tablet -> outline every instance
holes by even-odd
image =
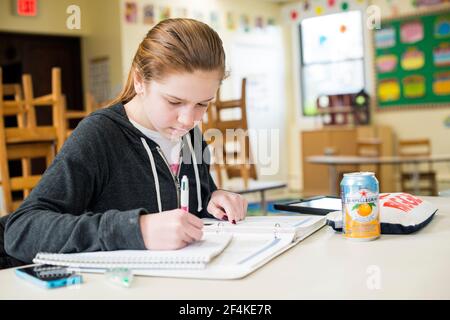
[[[283,203],[274,204],[274,208],[277,210],[287,211],[301,213],[305,214],[324,215],[328,214],[329,212],[342,210],[342,205],[340,197],[326,196],[317,196],[311,198],[301,199],[294,201]]]

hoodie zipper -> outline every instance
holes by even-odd
[[[168,161],[167,160],[160,147],[158,145],[157,149],[159,153],[163,159],[168,168],[171,175],[173,179],[174,185],[176,189],[177,193],[177,206],[179,209],[180,205],[180,189],[181,191],[179,180],[178,174],[179,174],[182,162],[180,161],[177,175],[175,175],[173,174]]]

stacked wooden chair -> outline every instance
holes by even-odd
[[[438,192],[436,172],[433,168],[432,163],[428,162],[423,166],[408,164],[402,164],[400,167],[400,172],[401,188],[403,192],[414,193],[417,189],[420,194],[426,195],[437,196]],[[398,144],[400,157],[426,157],[431,155],[431,143],[429,139],[423,138],[425,139],[407,139],[399,140]],[[418,179],[418,185],[414,185],[415,181],[414,176],[416,175]]]
[[[2,83],[2,72],[0,68],[0,163],[1,185],[3,193],[4,207],[3,213],[10,213],[16,210],[24,199],[39,181],[42,173],[36,174],[32,169],[32,159],[45,158],[46,167],[50,165],[56,153],[62,146],[66,136],[63,118],[63,97],[61,87],[61,70],[57,68],[52,68],[52,92],[44,96],[34,97],[31,75],[24,74],[22,78],[22,88],[20,84],[8,85]],[[52,125],[39,126],[36,119],[36,108],[49,105],[52,109]],[[10,161],[21,161],[21,174],[17,176],[10,176]],[[12,117],[17,119],[17,126],[5,126],[5,117]],[[12,95],[13,99],[6,99]]]
[[[364,139],[357,139],[357,155],[361,157],[368,157],[377,158],[382,156],[382,143],[380,139],[376,138],[368,138]],[[380,163],[375,165],[369,165],[359,166],[358,169],[360,171],[369,171],[374,172],[376,177],[379,179],[381,172]]]
[[[213,153],[214,161],[212,165],[216,171],[218,188],[222,188],[223,182],[222,171],[224,171],[228,178],[242,178],[244,183],[244,187],[247,188],[250,179],[257,179],[256,165],[252,162],[250,143],[248,133],[246,106],[246,79],[244,78],[241,85],[241,98],[234,100],[222,100],[219,88],[215,101],[209,105],[207,117],[208,119],[205,129],[215,129],[221,136],[221,140],[214,136],[215,141],[213,143],[214,149]],[[240,116],[227,118],[222,115],[226,111],[237,114]],[[206,135],[207,140],[209,135]],[[229,134],[232,132],[236,134]]]
[[[96,110],[100,108],[100,103],[98,103],[92,94],[88,92],[85,96],[85,106],[84,110],[75,110],[67,108],[66,99],[63,95],[63,119],[65,119],[64,125],[65,133],[66,140],[74,130],[71,126],[71,121],[75,121],[77,122],[85,118],[91,113]]]

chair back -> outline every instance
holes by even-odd
[[[401,183],[402,191],[407,192],[411,192],[415,190],[423,191],[430,195],[434,196],[438,195],[438,191],[436,173],[433,169],[432,162],[430,161],[422,165],[410,164],[401,164],[400,169]],[[432,153],[430,140],[426,138],[420,139],[409,139],[399,140],[398,145],[398,153],[400,157],[423,157],[430,156]],[[415,176],[419,178],[418,182],[415,182],[413,178]]]
[[[2,72],[0,68],[0,166],[1,180],[4,202],[4,208],[7,213],[14,212],[40,180],[43,170],[36,170],[32,166],[33,159],[44,159],[46,169],[54,159],[56,148],[62,142],[58,131],[61,126],[60,117],[61,100],[60,69],[55,67],[52,71],[52,93],[35,99],[33,95],[32,80],[30,75],[23,75],[23,98],[21,97],[22,91],[19,84],[11,85],[2,85]],[[35,106],[51,105],[53,109],[53,126],[39,126],[36,121]],[[5,117],[17,117],[17,126],[5,126]],[[11,170],[15,163],[21,163],[21,170]],[[9,96],[13,96],[14,100],[4,99]]]
[[[256,167],[252,160],[250,142],[248,134],[248,129],[246,107],[246,79],[244,78],[241,85],[241,98],[233,100],[222,100],[219,87],[215,101],[211,103],[208,109],[208,121],[205,128],[218,130],[221,136],[221,140],[214,137],[213,149],[214,167],[216,171],[219,188],[222,187],[223,182],[221,172],[223,168],[229,179],[236,178],[242,178],[244,182],[244,187],[247,188],[249,179],[257,179]]]

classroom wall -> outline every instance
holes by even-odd
[[[68,16],[66,12],[67,7],[73,4],[78,5],[82,8],[86,8],[87,5],[94,1],[82,0],[54,0],[38,1],[38,15],[35,17],[21,17],[12,14],[12,5],[13,1],[5,0],[0,0],[0,30],[5,31],[29,33],[50,34],[59,35],[82,36],[87,34],[90,30],[90,22],[85,15],[81,14],[81,22],[82,28],[79,30],[69,30],[66,26],[66,20]]]
[[[109,63],[110,93],[112,99],[122,89],[122,39],[120,34],[121,30],[120,19],[120,0],[95,0],[88,3],[85,10],[88,16],[88,20],[90,24],[90,31],[88,35],[83,38],[83,70],[85,85],[86,89],[89,85],[88,79],[89,73],[89,61],[96,58],[109,57]]]
[[[286,94],[291,97],[287,106],[289,134],[291,138],[289,142],[289,180],[291,189],[300,191],[303,187],[302,175],[300,131],[305,130],[320,129],[321,125],[319,120],[313,117],[304,117],[301,112],[301,91],[297,88],[301,87],[300,77],[299,44],[298,25],[302,19],[317,15],[317,7],[321,8],[323,14],[338,12],[343,12],[338,5],[332,9],[328,8],[327,2],[323,0],[319,0],[311,3],[311,7],[308,12],[302,11],[302,2],[290,3],[282,6],[282,14],[285,25],[289,26],[288,31],[290,40],[287,44],[292,55],[289,68],[292,70],[290,80],[291,86],[287,86]],[[372,110],[373,123],[379,125],[388,125],[392,127],[398,139],[423,137],[431,140],[434,154],[450,154],[450,145],[447,141],[450,137],[450,128],[444,126],[444,119],[450,115],[450,108],[442,108],[440,109],[388,111],[380,112]],[[387,18],[392,16],[409,14],[428,9],[416,9],[410,0],[374,0],[370,1],[348,0],[349,10],[361,10],[366,15],[365,22],[367,18],[366,6],[373,5],[380,7],[381,18]],[[373,61],[373,48],[371,31],[366,26],[364,35],[365,53],[366,84],[368,93],[373,95],[373,75],[372,71]],[[450,164],[435,164],[440,180],[450,180]],[[289,15],[293,8],[298,8],[299,18],[293,22]],[[449,7],[448,3],[432,7],[434,8]]]
[[[11,7],[13,1],[5,0],[0,0],[0,31],[70,36],[81,36],[82,63],[82,77],[84,91],[88,90],[88,75],[89,60],[93,58],[106,55],[110,57],[110,80],[112,92],[121,86],[121,74],[122,66],[120,41],[119,32],[119,0],[97,0],[93,1],[83,0],[51,0],[39,1],[38,8],[38,15],[35,17],[22,17],[13,15]],[[81,19],[80,29],[71,29],[67,28],[66,23],[69,15],[66,11],[70,5],[77,5],[80,7]]]

